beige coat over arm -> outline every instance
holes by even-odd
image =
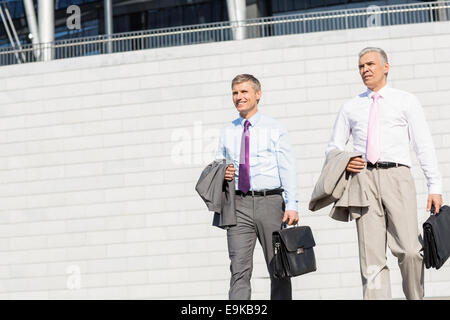
[[[313,191],[309,205],[310,211],[316,211],[334,203],[334,204],[329,216],[336,220],[346,222],[358,218],[368,210],[369,205],[369,201],[366,189],[368,186],[367,180],[368,178],[365,173],[365,169],[358,174],[346,172],[346,167],[350,159],[354,157],[361,156],[361,154],[356,152],[347,152],[335,149],[328,153],[319,178]]]

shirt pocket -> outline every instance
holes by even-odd
[[[276,150],[273,145],[268,144],[266,145],[262,145],[258,146],[251,160],[251,164],[256,167],[258,167],[262,170],[260,174],[266,174],[271,175],[275,174],[276,169],[277,165]]]
[[[256,158],[270,158],[272,154],[273,156],[275,153],[275,147],[273,143],[268,139],[263,139],[261,138],[255,142],[257,143],[251,146],[254,148],[254,152],[252,149],[251,155]]]

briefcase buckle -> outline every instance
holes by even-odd
[[[280,248],[280,243],[275,243],[275,245],[274,252],[275,250],[274,254],[277,255]]]
[[[304,249],[301,247],[299,248],[298,248],[296,253],[299,254],[300,254],[304,253]]]

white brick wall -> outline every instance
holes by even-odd
[[[307,210],[308,201],[324,160],[324,152],[337,111],[343,102],[363,90],[356,68],[358,50],[368,45],[381,46],[389,53],[392,67],[389,78],[392,86],[413,92],[421,100],[435,141],[444,182],[444,199],[447,204],[450,194],[450,90],[448,72],[450,68],[450,23],[440,23],[308,34],[170,48],[0,67],[0,120],[0,299],[156,298],[171,299],[189,298],[198,299],[227,298],[229,279],[229,266],[225,232],[211,226],[211,215],[193,188],[204,165],[210,162],[217,145],[218,129],[236,117],[230,94],[230,81],[237,73],[252,73],[262,81],[263,90],[260,111],[280,120],[288,127],[298,166],[301,223],[312,226],[315,235],[318,271],[293,279],[294,299],[361,299],[361,291],[355,223],[339,223],[327,217],[329,208],[313,213]],[[450,266],[448,262],[441,270],[426,270],[426,295],[430,297],[450,296]],[[269,282],[264,260],[258,243],[254,259],[253,298],[269,298]],[[426,191],[423,175],[416,161],[413,168],[418,194],[419,219],[424,219]],[[393,296],[402,297],[400,273],[390,252],[387,260],[392,271]]]

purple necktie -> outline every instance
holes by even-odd
[[[241,144],[240,157],[239,172],[238,189],[245,193],[249,191],[250,187],[249,152],[249,146],[250,134],[248,128],[250,126],[250,122],[247,120],[244,125],[244,130],[242,135]]]

